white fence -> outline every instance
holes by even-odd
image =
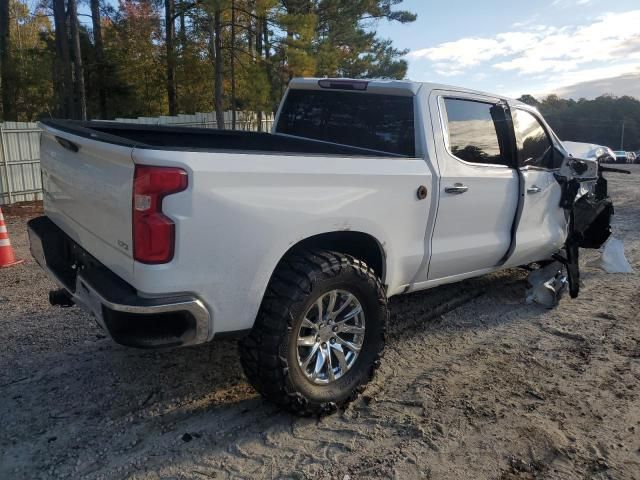
[[[24,122],[5,122],[0,124],[0,205],[42,199],[42,188],[40,170],[40,130],[36,123]],[[133,119],[118,118],[114,121],[130,123],[157,125],[168,125],[213,128],[217,127],[215,112],[188,115],[149,117],[140,117]],[[270,132],[274,119],[272,114],[263,114],[261,122],[258,122],[258,115],[254,112],[240,112],[236,113],[236,130]],[[232,112],[224,112],[225,129],[232,129]]]
[[[35,123],[19,122],[5,122],[0,124],[0,204],[10,204],[14,202],[42,199],[41,182],[39,163],[40,159],[39,139],[41,131]]]
[[[217,128],[216,112],[208,112],[206,113],[184,114],[173,116],[145,117],[139,117],[135,119],[117,118],[114,120],[118,122],[158,125],[191,126],[194,127]],[[253,131],[259,130],[258,125],[258,115],[254,112],[248,112],[236,111],[236,130]],[[262,126],[261,130],[266,132],[270,131],[274,121],[273,114],[262,114]],[[226,129],[231,129],[233,125],[232,118],[232,112],[226,111],[224,114],[224,123]]]

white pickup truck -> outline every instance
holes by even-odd
[[[371,377],[383,350],[388,298],[508,268],[558,259],[566,264],[572,296],[578,295],[577,247],[598,247],[607,238],[612,207],[596,161],[572,158],[536,110],[514,100],[454,87],[405,81],[326,79],[293,79],[284,97],[271,134],[220,130],[57,120],[42,121],[41,160],[46,215],[29,222],[32,255],[62,288],[50,294],[52,304],[78,305],[90,312],[117,343],[147,348],[198,344],[234,334],[240,337],[241,360],[248,379],[264,397],[300,414],[318,414],[348,403]]]

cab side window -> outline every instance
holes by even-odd
[[[496,123],[498,121],[496,105],[479,101],[453,98],[444,98],[446,113],[450,152],[459,159],[472,163],[500,165],[509,165],[509,161],[503,154],[500,140]]]
[[[518,152],[518,164],[521,166],[529,166],[548,169],[557,168],[555,158],[556,154],[555,149],[547,133],[537,118],[529,112],[515,108],[514,113],[514,125],[516,132]]]

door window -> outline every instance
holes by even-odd
[[[467,162],[483,164],[510,165],[508,160],[502,151],[496,122],[499,120],[500,109],[495,104],[463,99],[445,98],[445,103],[449,141],[449,146],[451,153],[460,159]]]
[[[520,166],[530,166],[547,169],[556,168],[555,161],[555,150],[549,137],[540,122],[535,116],[528,112],[520,109],[515,109],[514,120],[514,126],[516,131],[518,150],[518,160]]]

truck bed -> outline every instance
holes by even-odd
[[[46,119],[40,123],[65,132],[108,143],[144,149],[191,151],[227,151],[231,150],[265,152],[278,152],[288,154],[317,154],[351,156],[379,156],[402,157],[401,155],[308,139],[267,133],[173,126],[146,125],[114,122]]]

